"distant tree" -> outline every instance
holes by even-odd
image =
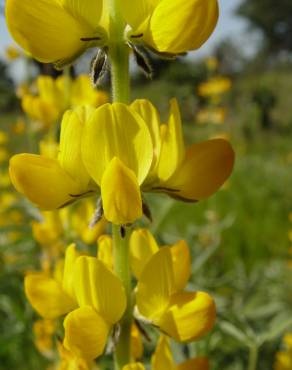
[[[261,31],[264,37],[265,42],[264,46],[266,47],[267,51],[273,54],[277,54],[282,51],[287,51],[292,52],[292,0],[244,0],[237,10],[237,14],[247,19],[254,28]]]
[[[0,60],[0,112],[13,109],[15,108],[17,104],[17,100],[15,94],[15,89],[12,81],[10,77],[8,76],[7,72],[7,68],[5,64]]]

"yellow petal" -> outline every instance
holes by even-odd
[[[98,242],[98,259],[103,262],[106,266],[108,268],[113,271],[113,245],[112,238],[108,235],[103,235],[99,237]]]
[[[159,2],[161,0],[141,0],[133,2],[134,1],[129,0],[125,0],[123,1],[123,5],[121,8],[124,17],[129,25],[134,29],[139,28],[139,27],[146,19],[150,17],[155,7]]]
[[[142,216],[142,201],[141,194],[138,182],[134,172],[123,164],[117,157],[112,159],[103,175],[101,185],[101,193],[105,218],[109,221],[115,224],[129,224],[134,222]]]
[[[156,349],[151,359],[152,369],[153,370],[175,370],[175,366],[172,355],[169,341],[167,337],[162,335],[159,339]]]
[[[58,159],[62,168],[74,179],[79,183],[84,192],[86,192],[90,181],[90,177],[84,166],[81,156],[81,138],[85,122],[93,111],[88,107],[80,107],[77,109],[68,111],[64,114],[61,126],[60,145],[60,150]]]
[[[145,30],[144,37],[145,42],[151,45],[155,49],[161,52],[167,52],[172,54],[176,54],[199,48],[208,38],[213,31],[216,25],[218,17],[218,5],[217,0],[187,0],[189,1],[181,0],[173,1],[165,0],[161,0],[153,12],[150,22],[149,28]]]
[[[106,104],[98,108],[86,124],[82,141],[82,154],[84,163],[89,173],[97,184],[101,185],[101,180],[104,173],[109,164],[114,157],[118,157],[124,164],[136,174],[139,184],[141,184],[147,175],[151,165],[153,156],[153,147],[150,134],[146,124],[140,116],[134,111],[124,104],[118,103]]]
[[[29,301],[35,310],[42,316],[49,319],[53,319],[65,314],[70,311],[74,309],[77,305],[75,301],[63,291],[62,286],[58,282],[53,279],[48,277],[43,273],[33,273],[26,276],[24,281],[25,293]]]
[[[74,106],[85,105],[89,105],[93,107],[97,107],[108,102],[109,98],[108,99],[108,94],[103,91],[99,91],[94,88],[91,81],[90,77],[87,75],[79,75],[74,81],[72,86],[71,97],[71,104]]]
[[[78,302],[81,307],[88,306],[92,306],[108,323],[113,324],[119,321],[125,311],[126,305],[126,298],[123,286],[120,280],[100,261],[97,258],[81,256],[76,261],[74,272],[74,280],[75,292]]]
[[[141,363],[134,363],[126,365],[121,369],[124,370],[145,370],[145,368],[143,364]]]
[[[11,180],[14,186],[18,191],[26,196],[29,200],[43,209],[50,210],[59,208],[75,200],[80,194],[82,190],[79,186],[60,166],[56,160],[37,155],[29,154],[21,154],[13,156],[10,160],[10,164],[9,171]]]
[[[91,307],[86,306],[76,309],[67,315],[64,321],[65,334],[64,343],[65,348],[73,353],[78,357],[84,358],[88,361],[92,360],[101,355],[104,351],[110,328],[103,318]]]
[[[138,359],[142,358],[143,354],[143,344],[140,332],[135,324],[132,324],[131,331],[131,355],[135,360]]]
[[[175,244],[171,248],[171,254],[172,258],[174,275],[176,288],[177,291],[182,290],[186,286],[190,276],[191,272],[191,262],[189,250],[187,243],[183,239]]]
[[[74,284],[73,277],[74,265],[76,260],[79,256],[80,255],[76,249],[76,245],[75,244],[71,244],[71,245],[67,247],[65,254],[64,269],[63,277],[62,286],[65,292],[70,296],[75,299],[74,290]]]
[[[170,248],[168,247],[163,247],[150,259],[144,268],[140,277],[137,287],[136,300],[139,311],[142,315],[151,320],[159,319],[167,307],[171,296],[175,291],[175,283],[172,260]]]
[[[145,99],[139,99],[132,102],[131,106],[143,119],[147,125],[150,133],[153,144],[153,156],[152,168],[153,170],[156,166],[159,158],[161,145],[160,130],[160,119],[158,111],[150,101]],[[132,5],[133,8],[133,2]]]
[[[205,357],[196,357],[198,358],[193,358],[182,363],[178,365],[177,364],[176,370],[209,370],[209,362],[207,358]]]
[[[51,103],[43,100],[37,96],[25,95],[22,100],[22,107],[25,113],[33,120],[40,122],[47,127],[48,127],[57,121],[60,111]]]
[[[165,333],[180,342],[194,341],[206,334],[211,330],[215,322],[216,316],[216,310],[214,301],[206,292],[181,292],[174,294],[171,298],[170,304],[169,306],[161,318],[156,323],[161,329]]]
[[[196,201],[209,197],[221,187],[230,175],[232,171],[234,162],[234,152],[229,142],[223,139],[214,139],[192,145],[187,151],[185,159],[179,168],[172,177],[166,182],[164,186],[174,190],[173,192],[169,192],[172,196],[183,200]]]
[[[131,267],[136,278],[139,279],[142,271],[149,260],[158,250],[158,246],[153,236],[148,229],[137,229],[132,232],[130,239],[130,249]]]
[[[157,174],[161,181],[165,181],[171,177],[183,160],[185,155],[185,150],[182,130],[182,126],[180,114],[178,105],[176,99],[172,99],[170,103],[170,111],[168,125],[163,125],[161,128],[161,150],[159,159],[158,163]]]
[[[85,38],[97,36],[97,28],[100,16],[102,2],[93,3],[89,1],[65,0],[60,1],[56,0],[39,0],[32,5],[31,0],[7,0],[5,10],[8,27],[13,37],[18,44],[37,59],[44,63],[70,59],[85,50],[88,45],[80,39]],[[96,22],[92,28],[91,18],[96,15]],[[90,19],[86,18],[89,12],[91,14]]]

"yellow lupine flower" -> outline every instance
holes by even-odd
[[[86,120],[91,111],[89,107],[85,108],[81,107],[73,111],[69,111],[64,115],[61,128],[60,151],[58,159],[48,158],[42,155],[26,154],[19,154],[12,157],[10,161],[10,177],[13,184],[18,191],[26,196],[31,201],[46,211],[59,208],[74,201],[80,197],[92,193],[96,188],[91,183],[90,178],[81,160],[81,134]]]
[[[211,78],[211,79],[207,81],[200,84],[198,88],[198,92],[199,96],[206,97],[210,97],[223,94],[227,92],[231,89],[231,80],[225,77],[218,76],[218,77]]]
[[[16,0],[7,0],[5,10],[8,27],[13,37],[18,44],[41,62],[53,62],[60,66],[70,62],[80,55],[89,47],[101,47],[108,46],[113,40],[109,40],[109,17],[107,4],[101,1],[83,0],[39,0],[32,3],[30,0],[24,0],[20,2]],[[174,55],[198,48],[206,41],[213,31],[217,22],[218,14],[218,5],[217,0],[178,0],[170,2],[166,0],[143,0],[134,3],[128,0],[122,3],[122,11],[125,23],[125,42],[142,43],[159,53],[166,53]]]
[[[42,319],[44,320],[39,320],[35,321],[33,325],[34,339],[35,345],[40,353],[46,357],[50,358],[53,357],[54,353],[53,348],[53,336],[56,330],[56,325],[54,321],[52,320],[46,319]]]
[[[8,134],[4,131],[0,131],[0,145],[6,144],[8,141]]]
[[[132,109],[125,104],[117,103],[112,104],[106,104],[95,110],[85,126],[82,141],[82,155],[84,164],[88,172],[101,189],[101,193],[104,211],[106,219],[117,224],[125,224],[134,222],[136,219],[142,216],[142,200],[139,186],[143,183],[151,167],[153,155],[153,147],[151,137],[145,121]]]
[[[9,45],[5,50],[5,54],[6,58],[10,61],[13,61],[21,57],[21,53],[19,49],[13,45]]]
[[[154,353],[151,358],[151,370],[209,370],[209,363],[207,357],[201,357],[193,358],[182,363],[177,365],[175,364],[171,350],[169,340],[166,336],[162,335],[159,339],[156,349]],[[134,363],[123,366],[123,370],[145,370],[145,367],[140,363]]]
[[[98,238],[98,251],[97,255],[98,259],[104,263],[110,270],[113,270],[114,266],[113,253],[113,244],[111,236],[107,235],[103,235]]]
[[[142,186],[143,191],[149,191],[164,192],[175,198],[190,202],[194,202],[208,197],[218,190],[231,174],[234,162],[234,153],[229,142],[221,139],[216,139],[194,144],[186,149],[184,143],[180,113],[176,100],[172,98],[170,109],[168,124],[161,124],[159,117],[155,109],[149,101],[145,100],[137,100],[132,104],[132,108],[139,112],[147,124],[154,142],[154,156],[151,170]]]
[[[68,63],[84,52],[88,47],[105,45],[105,31],[98,25],[102,14],[102,1],[80,0],[39,0],[32,3],[31,0],[24,0],[20,2],[17,0],[7,0],[5,8],[5,13],[8,27],[13,37],[18,44],[35,58],[44,63],[57,62],[60,64]]]
[[[75,261],[79,255],[73,243],[67,248],[65,257],[64,268],[60,273],[59,269],[56,269],[54,276],[48,276],[48,274],[43,272],[33,272],[26,275],[24,282],[26,296],[33,307],[44,319],[54,319],[71,311],[78,306],[73,290],[72,284],[73,276],[73,268]]]
[[[62,343],[58,342],[57,345],[58,350],[60,358],[60,362],[56,368],[56,370],[98,370],[98,369],[93,362],[89,362],[84,359],[73,354],[73,353],[66,349]]]
[[[126,308],[126,295],[121,281],[100,261],[96,258],[82,256],[77,259],[74,268],[73,284],[76,297],[79,307],[67,315],[64,322],[65,331],[64,346],[78,357],[81,357],[89,361],[99,356],[103,353],[111,327],[120,320]]]
[[[73,80],[69,77],[62,75],[55,79],[49,76],[40,75],[36,81],[37,95],[33,95],[29,92],[24,94],[22,97],[22,107],[25,113],[32,119],[41,123],[46,127],[48,127],[57,121],[66,109],[73,108],[82,105],[89,105],[95,107],[102,105],[108,101],[108,96],[105,92],[96,90],[92,85],[89,76],[85,75],[80,75],[75,79]]]
[[[134,3],[128,0],[123,2],[122,10],[127,23],[132,27],[128,33],[128,38],[133,41],[137,42],[142,42],[154,50],[162,53],[177,54],[186,52],[190,50],[197,49],[207,40],[212,33],[216,25],[218,17],[218,5],[217,0],[191,0],[187,1],[181,0],[172,1],[164,0],[143,0]]]
[[[125,224],[133,222],[142,215],[142,202],[139,188],[145,191],[165,192],[175,198],[193,202],[206,198],[215,192],[225,181],[229,176],[233,168],[234,156],[233,150],[228,142],[221,139],[211,140],[193,145],[185,150],[180,116],[176,101],[172,99],[169,121],[167,125],[161,125],[157,111],[148,100],[137,100],[129,107],[121,103],[107,104],[97,109],[85,126],[82,142],[82,154],[84,164],[88,172],[100,187],[105,217],[110,221],[117,224]],[[124,125],[127,121],[126,131]]]
[[[118,224],[129,224],[142,216],[142,202],[141,191],[164,192],[177,199],[194,202],[209,197],[222,185],[229,176],[233,168],[234,154],[229,142],[221,139],[216,139],[194,144],[185,150],[180,115],[176,101],[172,100],[168,124],[161,124],[157,111],[148,100],[137,100],[130,106],[120,103],[106,104],[96,109],[80,107],[74,111],[67,111],[63,118],[61,130],[60,152],[58,160],[27,154],[15,155],[10,162],[10,172],[12,181],[17,190],[27,196],[32,202],[45,209],[55,209],[70,203],[79,197],[89,194],[100,189],[105,217],[108,221]],[[95,181],[94,186],[90,177]]]
[[[163,247],[150,258],[146,264],[141,260],[141,264],[144,265],[138,281],[136,292],[136,302],[139,313],[162,331],[176,340],[180,342],[188,342],[198,339],[212,329],[216,316],[216,308],[213,300],[206,292],[189,292],[184,290],[190,275],[190,260],[188,248],[185,242],[181,242],[171,247]],[[135,248],[139,248],[138,244]]]

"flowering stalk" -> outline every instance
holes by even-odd
[[[110,25],[109,30],[111,43],[109,46],[109,54],[111,65],[111,72],[112,94],[113,100],[114,102],[129,103],[129,93],[130,89],[129,78],[129,47],[125,44],[124,40],[124,36],[125,22],[122,16],[120,8],[120,0],[109,0],[110,16]]]
[[[124,36],[125,22],[121,14],[120,6],[121,6],[120,0],[109,0],[110,28],[110,39],[112,41],[109,47],[109,54],[111,66],[111,73],[112,95],[113,102],[129,103],[130,88],[129,71],[129,48],[124,41]],[[130,339],[132,319],[131,284],[131,276],[129,258],[129,240],[130,230],[125,229],[125,235],[121,236],[121,230],[119,226],[113,224],[112,228],[114,252],[114,268],[117,275],[121,280],[124,286],[127,299],[127,308],[121,322],[121,330],[115,352],[115,370],[121,370],[126,364],[130,363]]]
[[[131,287],[131,278],[129,258],[129,242],[130,230],[128,229],[125,230],[125,235],[121,236],[120,227],[114,224],[112,228],[113,234],[114,258],[114,267],[116,274],[121,280],[125,289],[127,300],[127,307],[123,317],[121,321],[121,330],[115,352],[115,366],[116,370],[122,369],[124,365],[130,363],[130,339],[132,320],[132,310]]]

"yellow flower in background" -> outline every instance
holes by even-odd
[[[8,150],[4,147],[0,147],[0,165],[5,162],[9,159],[9,154]]]
[[[80,197],[87,195],[96,190],[92,185],[88,174],[81,160],[81,134],[86,120],[91,111],[89,107],[85,108],[81,107],[73,111],[69,111],[64,115],[61,128],[60,149],[58,159],[49,158],[41,155],[27,154],[20,154],[13,156],[10,160],[10,168],[9,168],[11,180],[16,189],[27,197],[32,202],[45,210],[57,209],[71,203]]]
[[[142,358],[144,349],[142,340],[141,335],[138,328],[136,324],[133,323],[132,325],[131,332],[131,344],[130,342],[131,348],[131,355],[133,359],[137,360]]]
[[[0,131],[0,145],[3,145],[7,144],[8,140],[8,134],[4,131]]]
[[[274,367],[274,370],[291,370],[292,368],[292,333],[288,333],[284,335],[283,340],[284,347],[282,351],[277,352],[276,355]]]
[[[132,258],[132,268],[138,280],[136,291],[136,301],[138,312],[152,324],[166,334],[179,342],[187,342],[196,340],[203,336],[212,329],[216,316],[216,308],[213,300],[206,292],[191,292],[184,290],[189,279],[191,270],[189,250],[187,245],[183,240],[170,247],[166,246],[159,249],[154,243],[154,239],[149,235],[149,231],[135,231],[130,241],[130,245]],[[147,240],[149,241],[148,250],[147,249]]]
[[[212,33],[216,25],[218,17],[218,5],[217,0],[191,0],[187,1],[181,0],[172,1],[164,0],[148,0],[134,3],[128,0],[123,2],[122,11],[127,22],[131,27],[127,35],[132,42],[141,42],[158,52],[173,54],[178,54],[199,48],[209,37]]]
[[[12,132],[17,135],[21,135],[25,132],[26,126],[26,124],[23,118],[19,117],[13,125],[12,128]]]
[[[104,234],[107,224],[107,222],[104,217],[93,225],[89,225],[95,212],[95,205],[92,199],[84,199],[84,200],[71,209],[70,210],[66,209],[61,209],[61,216],[63,224],[67,226],[67,232],[72,234],[72,238],[78,238],[82,240],[85,244],[91,244],[95,243],[100,236]]]
[[[33,327],[34,339],[35,345],[40,353],[44,356],[48,358],[52,358],[54,355],[54,349],[53,336],[55,333],[56,329],[56,325],[54,321],[53,320],[45,319],[41,320],[41,319],[34,322]]]
[[[22,54],[21,53],[19,49],[13,45],[9,45],[5,50],[5,55],[8,61],[12,61],[16,60],[21,57]]]
[[[31,0],[24,0],[20,2],[16,0],[6,0],[5,13],[9,30],[16,42],[24,49],[33,55],[33,57],[44,63],[54,62],[60,67],[71,62],[80,55],[89,47],[105,47],[115,40],[108,39],[113,35],[109,35],[109,12],[107,4],[100,1],[85,0],[81,1],[58,0],[39,0],[32,3]],[[122,11],[126,25],[125,30],[125,42],[142,43],[159,53],[166,53],[175,55],[199,48],[209,37],[215,28],[218,17],[218,5],[217,0],[192,0],[188,1],[178,0],[170,2],[166,0],[144,0],[136,4],[128,0],[122,3]]]
[[[201,357],[193,358],[182,363],[177,365],[174,361],[170,346],[169,340],[166,336],[162,335],[159,339],[156,349],[154,353],[151,358],[151,370],[209,370],[209,363],[207,357]],[[123,370],[145,370],[144,366],[140,363],[133,363],[123,367]]]
[[[223,124],[225,122],[226,114],[226,109],[222,107],[218,107],[216,108],[209,108],[201,109],[198,113],[196,117],[196,121],[200,124],[207,124],[209,123],[219,125]]]
[[[216,70],[217,70],[219,63],[218,59],[215,57],[210,57],[206,59],[206,65],[208,70],[212,72]]]
[[[33,120],[40,122],[47,128],[58,121],[66,109],[73,108],[82,105],[89,105],[93,107],[97,107],[107,102],[108,100],[108,94],[102,91],[96,90],[92,85],[89,76],[85,75],[80,75],[75,79],[62,75],[53,80],[53,77],[41,75],[36,79],[36,85],[37,95],[33,95],[30,91],[23,94],[22,97],[22,107],[25,113]]]
[[[231,88],[231,80],[225,77],[218,76],[218,77],[211,78],[211,79],[207,81],[200,84],[198,88],[198,95],[204,97],[210,97],[223,94],[228,92]]]
[[[98,370],[97,366],[93,362],[89,362],[84,359],[79,357],[75,355],[70,351],[66,349],[62,343],[58,342],[57,345],[58,351],[60,358],[59,364],[55,368],[54,366],[54,370]]]

